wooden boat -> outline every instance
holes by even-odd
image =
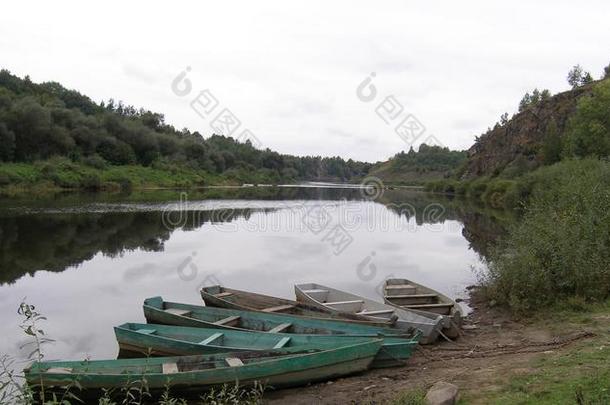
[[[99,392],[103,388],[126,388],[145,378],[147,387],[154,393],[162,392],[168,384],[173,391],[180,391],[181,396],[207,390],[224,384],[250,386],[257,382],[271,388],[302,385],[318,381],[322,381],[364,371],[368,368],[381,347],[382,339],[368,339],[358,343],[299,352],[255,351],[192,356],[88,361],[54,361],[36,362],[24,370],[26,381],[34,389],[44,386],[45,390],[61,389],[67,386],[80,386],[84,391],[75,392],[81,398],[87,393]]]
[[[213,328],[172,326],[164,325],[128,323],[115,327],[115,334],[121,350],[121,356],[146,354],[158,356],[177,355],[183,355],[260,350],[292,351],[296,350],[325,349],[347,345],[356,344],[378,338],[325,335],[308,335],[273,333],[227,330],[221,330]],[[411,355],[413,349],[417,344],[419,337],[415,335],[414,339],[406,339],[395,337],[384,337],[381,349],[375,357],[372,366],[376,368],[403,365]]]
[[[393,320],[395,327],[409,330],[418,329],[424,334],[420,343],[427,344],[434,342],[438,338],[443,318],[439,315],[424,315],[375,301],[356,295],[314,283],[305,284],[295,285],[295,293],[298,301],[311,305],[333,314],[348,313],[364,316],[376,321]]]
[[[357,322],[370,325],[383,326],[392,326],[392,321],[389,319],[379,319],[375,320],[359,315],[348,313],[330,313],[314,306],[299,302],[240,290],[227,288],[222,286],[217,285],[202,288],[200,292],[206,306],[253,311],[258,311],[268,313],[278,313],[315,318],[327,319],[331,318],[343,321],[352,322]]]
[[[407,279],[392,278],[386,280],[384,284],[384,301],[388,304],[401,308],[414,311],[425,314],[439,314],[443,316],[443,332],[447,337],[454,338],[459,336],[462,320],[462,312],[460,306],[453,300],[437,291]]]
[[[333,319],[311,318],[279,313],[270,313],[184,304],[164,301],[162,297],[153,297],[145,299],[143,307],[145,317],[148,323],[182,326],[215,328],[220,329],[241,330],[276,333],[335,335],[364,336],[372,337],[381,335],[388,336],[397,336],[407,338],[414,338],[414,333],[401,329],[375,326],[351,322],[345,322]]]

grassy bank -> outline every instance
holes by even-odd
[[[491,385],[486,389],[470,391],[464,395],[462,403],[479,403],[502,404],[511,403],[530,404],[602,404],[610,402],[610,343],[610,300],[603,303],[584,307],[579,310],[560,310],[538,315],[531,324],[548,330],[554,334],[564,334],[570,331],[588,330],[594,333],[593,338],[576,343],[568,349],[550,351],[534,356],[522,368],[513,370],[507,375],[495,375]]]
[[[461,196],[477,203],[481,203],[496,208],[512,209],[525,207],[535,190],[553,186],[557,179],[567,176],[578,182],[578,178],[573,176],[578,173],[585,175],[589,170],[596,171],[609,162],[596,159],[576,159],[574,160],[565,160],[556,164],[542,167],[534,171],[514,178],[492,177],[487,176],[469,180],[444,179],[429,182],[424,185],[425,191]]]
[[[568,336],[586,331],[592,333],[589,338],[576,341],[563,347],[540,351],[536,353],[516,353],[477,361],[476,357],[461,359],[459,364],[443,363],[437,367],[453,369],[441,378],[442,372],[437,371],[432,374],[436,377],[399,392],[391,399],[385,402],[389,405],[423,405],[426,390],[437,378],[456,384],[460,393],[459,404],[549,404],[606,404],[610,402],[610,328],[610,300],[602,303],[585,306],[579,309],[556,307],[552,310],[529,317],[513,320],[507,330],[503,330],[504,336],[495,335],[505,343],[513,336],[509,343],[520,342],[526,349],[527,343],[522,341],[537,336],[545,340],[555,337]]]
[[[264,172],[252,172],[237,170],[228,172],[221,175],[209,173],[205,171],[169,165],[157,165],[149,166],[129,165],[119,166],[104,164],[98,165],[93,162],[73,162],[65,158],[55,158],[50,160],[31,163],[4,163],[0,165],[0,194],[11,195],[22,193],[67,190],[113,191],[129,189],[164,188],[182,188],[209,185],[240,185],[244,183],[275,183],[279,181],[277,177]]]

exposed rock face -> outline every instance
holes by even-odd
[[[439,381],[432,386],[428,391],[425,397],[425,400],[428,405],[452,405],[456,404],[459,398],[458,391],[458,387],[452,384],[443,381]]]
[[[542,157],[540,151],[550,122],[554,120],[557,126],[560,136],[564,133],[568,119],[575,109],[579,98],[591,92],[593,83],[579,88],[554,95],[549,99],[538,103],[517,114],[503,126],[498,126],[482,136],[469,150],[466,169],[461,178],[466,179],[482,176],[499,174],[502,170],[510,165],[519,165],[526,166],[528,170],[533,169],[541,164]]]

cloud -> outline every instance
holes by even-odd
[[[592,1],[585,7],[575,7],[569,1],[551,1],[498,3],[480,0],[464,3],[445,1],[431,3],[390,1],[375,5],[362,1],[287,3],[278,1],[169,5],[151,5],[143,9],[139,4],[109,0],[90,12],[89,5],[63,1],[37,3],[37,13],[29,13],[30,3],[14,2],[4,5],[0,18],[0,46],[4,67],[21,76],[28,74],[36,81],[57,81],[99,100],[113,98],[165,114],[168,123],[209,134],[209,125],[188,108],[188,98],[179,98],[170,91],[170,81],[187,66],[192,66],[191,77],[195,91],[208,88],[268,147],[283,153],[312,154],[373,161],[388,158],[406,146],[373,112],[377,101],[367,104],[355,98],[355,88],[370,72],[376,72],[375,84],[381,98],[392,94],[444,144],[452,148],[467,149],[476,136],[495,123],[503,112],[514,112],[522,95],[536,86],[556,92],[568,89],[564,74],[577,62],[597,75],[609,61],[606,44],[610,41],[606,18],[610,11],[610,2]],[[352,136],[343,138],[334,128]]]

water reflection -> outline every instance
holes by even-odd
[[[145,297],[162,294],[168,300],[201,303],[196,290],[203,284],[223,283],[239,288],[291,298],[293,283],[315,281],[378,299],[382,280],[391,276],[413,278],[453,296],[462,294],[465,286],[475,281],[472,267],[479,267],[489,239],[497,236],[511,219],[511,214],[486,211],[459,201],[413,192],[387,190],[377,202],[363,201],[358,189],[294,189],[209,190],[190,194],[186,210],[182,211],[178,193],[172,192],[125,195],[66,195],[47,202],[4,201],[0,203],[0,302],[4,311],[0,312],[1,332],[7,338],[0,341],[0,353],[20,353],[19,321],[14,312],[21,299],[27,296],[50,320],[46,330],[58,342],[47,350],[49,358],[113,357],[116,353],[112,326],[128,321],[142,321],[141,304]],[[341,227],[343,241],[350,241],[339,251],[336,246],[337,238],[330,233]]]

